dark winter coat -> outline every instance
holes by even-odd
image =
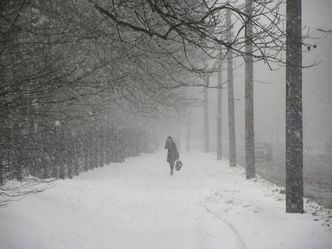
[[[178,158],[179,160],[179,153],[177,149],[176,145],[172,139],[167,139],[165,146],[165,150],[166,149],[168,150],[167,157],[167,162],[175,162]]]

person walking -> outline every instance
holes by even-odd
[[[167,156],[167,162],[169,163],[170,169],[170,175],[174,175],[174,168],[175,162],[178,158],[179,160],[179,153],[177,149],[177,147],[171,136],[168,136],[165,145],[165,149],[169,150],[168,151]]]

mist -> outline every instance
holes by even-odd
[[[71,1],[7,1],[0,2],[0,121],[1,125],[0,138],[0,249],[61,248],[73,249],[84,248],[155,249],[180,248],[277,248],[310,248],[327,249],[332,247],[332,37],[332,0],[258,1],[195,1],[95,0]]]

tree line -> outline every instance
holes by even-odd
[[[184,92],[185,87],[200,86],[209,87],[208,80],[200,80],[210,73],[218,71],[222,62],[227,61],[230,68],[234,56],[243,57],[246,64],[246,173],[248,179],[255,177],[253,101],[253,63],[257,60],[263,60],[270,67],[273,62],[287,62],[287,99],[288,103],[286,128],[287,166],[287,176],[291,176],[287,186],[287,210],[291,212],[303,212],[301,188],[302,154],[301,97],[299,93],[301,82],[301,65],[300,61],[302,40],[300,32],[289,27],[298,27],[301,1],[286,1],[287,31],[283,30],[285,21],[281,12],[283,1],[241,1],[135,0],[123,1],[83,0],[59,1],[25,0],[12,1],[6,0],[1,2],[0,79],[1,139],[3,159],[8,152],[16,150],[30,158],[41,158],[28,151],[40,142],[39,137],[50,137],[48,150],[52,150],[52,144],[60,140],[58,155],[79,133],[80,140],[89,137],[98,144],[105,144],[96,138],[111,127],[120,127],[137,116],[144,117],[168,116],[194,101]],[[234,115],[231,73],[229,69],[227,85],[229,93],[230,118]],[[230,165],[236,165],[235,140],[235,131],[230,136]],[[126,142],[120,131],[112,130],[113,135],[121,142],[111,147],[117,150]],[[0,164],[12,165],[15,157],[7,156]],[[145,132],[140,128],[127,130],[127,135]],[[76,141],[77,147],[66,154],[74,155],[82,143]],[[231,131],[235,120],[231,118],[229,124]],[[150,121],[143,121],[143,127],[149,125]],[[143,141],[148,141],[149,135],[145,134]],[[72,160],[73,156],[63,156]],[[286,49],[287,59],[283,56]],[[221,81],[218,88],[223,88]],[[84,160],[84,165],[91,160]]]
[[[89,9],[88,2],[72,1],[1,1],[0,8],[1,37],[0,42],[0,141],[1,145],[0,166],[0,185],[4,184],[6,180],[14,178],[20,180],[27,174],[40,177],[70,178],[79,173],[111,162],[122,161],[127,157],[150,151],[156,140],[150,127],[145,126],[146,121],[141,116],[151,116],[175,105],[176,101],[182,100],[177,92],[170,93],[162,79],[165,77],[155,73],[166,74],[165,70],[148,70],[156,59],[157,54],[146,55],[137,50],[128,52],[115,35],[116,29],[106,29],[101,17],[95,18]],[[139,62],[143,60],[151,59],[150,64]],[[162,61],[153,67],[163,68]]]

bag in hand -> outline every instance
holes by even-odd
[[[183,165],[181,161],[179,160],[177,160],[175,166],[175,168],[178,172],[182,167]]]

